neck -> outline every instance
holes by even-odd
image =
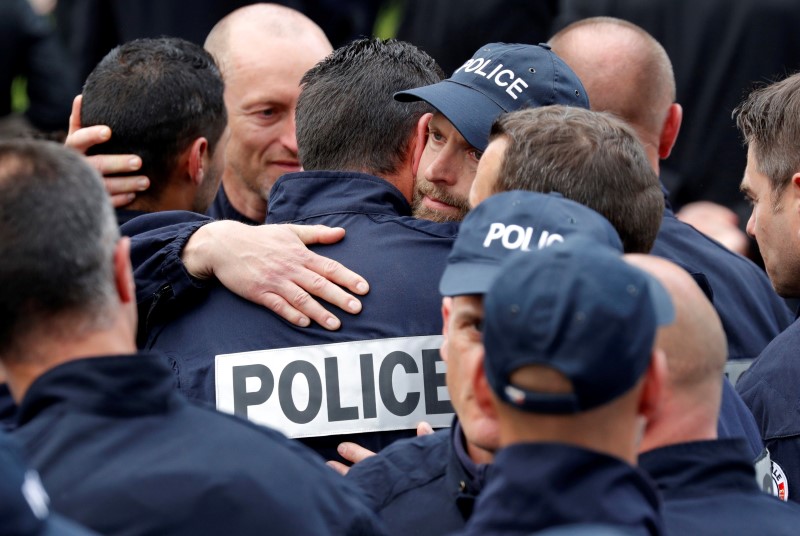
[[[489,464],[493,462],[494,458],[494,454],[491,452],[476,445],[468,440],[466,440],[466,451],[471,460],[477,464]]]
[[[22,345],[23,349],[18,354],[17,358],[4,360],[3,365],[5,369],[9,388],[17,405],[21,402],[31,385],[37,378],[51,369],[65,363],[79,359],[108,355],[120,355],[136,353],[135,334],[131,329],[118,321],[112,327],[98,330],[79,336],[73,334],[45,335],[40,333],[29,338],[34,343]]]
[[[658,448],[676,444],[698,441],[716,440],[718,438],[717,427],[719,408],[709,407],[703,400],[676,404],[671,404],[664,407],[656,419],[648,423],[639,451],[644,452]]]
[[[635,415],[621,415],[611,418],[603,418],[591,411],[577,416],[554,416],[517,414],[500,420],[500,443],[501,447],[517,443],[528,443],[551,442],[564,443],[613,456],[635,465],[637,456],[638,432],[637,419]]]
[[[256,222],[265,222],[267,213],[267,201],[257,192],[255,192],[249,188],[238,178],[234,177],[226,170],[223,176],[220,187],[224,188],[225,193],[230,203],[239,213]]]

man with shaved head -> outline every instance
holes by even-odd
[[[229,116],[228,123],[230,135],[226,153],[226,165],[219,194],[208,214],[213,217],[259,224],[264,222],[270,189],[279,176],[289,172],[300,171],[295,134],[295,110],[302,75],[332,51],[331,44],[319,26],[298,11],[275,4],[254,4],[236,10],[221,20],[209,33],[204,46],[218,61],[225,83],[225,102]]]
[[[634,24],[614,18],[593,18],[576,22],[555,35],[550,42],[554,50],[578,74],[587,90],[593,109],[612,112],[625,120],[634,127],[644,146],[653,169],[659,173],[659,161],[668,157],[677,138],[682,118],[682,107],[675,101],[675,83],[671,64],[662,46],[649,34]],[[652,253],[675,262],[687,270],[712,298],[712,302],[721,319],[727,339],[730,372],[735,376],[755,358],[767,344],[791,322],[791,314],[783,301],[776,295],[762,270],[743,257],[731,252],[675,217],[662,184],[666,203],[659,232]],[[736,428],[748,434],[756,457],[760,440],[752,418],[729,387],[725,386],[722,415],[731,417]]]
[[[726,339],[718,316],[703,292],[687,272],[671,262],[654,256],[628,255],[625,260],[656,277],[670,294],[675,310],[675,323],[659,328],[657,344],[666,354],[667,374],[661,411],[650,418],[640,447],[639,466],[654,478],[664,500],[663,517],[667,533],[677,535],[704,534],[748,535],[753,534],[794,534],[800,517],[800,509],[796,505],[784,504],[759,490],[747,445],[742,439],[718,439],[717,424],[726,354]]]

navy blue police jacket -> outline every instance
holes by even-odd
[[[273,349],[300,348],[321,344],[409,338],[440,335],[442,325],[438,284],[458,226],[413,219],[410,206],[399,190],[384,180],[365,174],[345,172],[304,172],[281,176],[271,191],[267,223],[321,224],[346,228],[346,237],[337,244],[310,246],[313,251],[336,260],[365,277],[370,284],[370,292],[361,298],[364,310],[356,316],[336,309],[342,328],[334,333],[315,325],[299,329],[259,305],[245,301],[218,284],[205,285],[191,279],[180,261],[180,251],[192,233],[208,219],[188,212],[163,213],[134,220],[135,228],[122,228],[132,236],[132,253],[141,311],[144,307],[144,334],[140,333],[140,346],[163,353],[175,373],[179,390],[191,399],[212,403],[219,400],[215,375],[216,355]],[[414,436],[413,429],[358,433],[350,435],[328,434],[302,439],[327,459],[337,459],[336,446],[343,440],[354,441],[376,452],[398,438]],[[303,410],[304,401],[298,400],[291,411],[296,422],[307,417],[300,414],[322,398],[328,402],[339,397],[337,379],[364,374],[364,370],[336,369],[343,359],[334,355],[339,360],[334,367],[332,383],[327,369],[321,374],[318,385],[326,378],[324,394],[308,388],[312,403]],[[428,395],[423,402],[420,393],[393,393],[382,379],[364,394],[373,404],[394,397],[393,408],[406,411],[402,404],[430,402]],[[420,370],[426,367],[407,362],[396,368],[425,377],[426,389],[444,386],[443,374]],[[287,406],[283,397],[294,384],[273,370],[261,384],[269,383],[281,394],[281,410]],[[291,373],[308,372],[309,366],[295,362]],[[452,411],[447,400],[433,404],[447,414]],[[366,401],[357,411],[359,419],[367,419]],[[252,406],[234,413],[252,418]],[[372,355],[351,347],[350,354]],[[390,351],[397,360],[408,359]],[[438,359],[438,345],[432,349]]]
[[[423,436],[397,441],[379,453],[354,465],[347,474],[347,478],[363,491],[372,509],[379,514],[385,524],[388,533],[397,536],[412,534],[420,536],[448,534],[462,529],[472,513],[475,501],[482,488],[488,465],[476,464],[467,454],[461,427],[456,418],[450,429]]]
[[[231,534],[382,534],[379,520],[365,505],[356,489],[320,461],[311,451],[272,430],[192,404],[174,390],[174,380],[169,370],[156,356],[140,354],[79,359],[53,368],[34,381],[20,404],[19,425],[14,434],[22,443],[31,465],[38,470],[55,510],[105,535],[156,535],[187,536]]]
[[[741,440],[700,441],[672,445],[645,452],[639,456],[639,467],[653,478],[663,499],[662,515],[667,534],[675,536],[693,535],[728,536],[775,535],[796,535],[800,526],[800,506],[782,501],[761,491],[756,483],[747,445]]]
[[[744,373],[737,385],[737,389],[755,417],[766,446],[770,453],[773,464],[772,470],[774,483],[778,495],[800,503],[800,364],[797,360],[800,347],[800,320],[797,320],[766,347],[748,371]]]
[[[792,314],[786,304],[774,291],[765,273],[749,260],[731,251],[675,217],[669,202],[665,201],[666,205],[660,229],[651,253],[673,261],[688,271],[700,284],[705,279],[710,287],[712,303],[720,317],[726,335],[730,360],[753,360],[780,333],[792,322]]]
[[[557,526],[588,523],[610,525],[637,535],[664,535],[660,512],[660,500],[650,479],[642,472],[619,459],[571,445],[555,443],[520,443],[499,450],[488,473],[485,487],[475,503],[475,509],[462,534],[525,535]]]

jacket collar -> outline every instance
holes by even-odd
[[[745,440],[737,438],[706,441],[700,441],[671,445],[646,452],[639,456],[639,466],[655,480],[659,490],[667,501],[672,497],[705,496],[718,492],[741,490],[753,492],[758,491],[753,465],[749,458],[749,451]]]
[[[141,354],[94,357],[78,359],[62,364],[49,370],[34,381],[21,402],[18,412],[18,422],[20,426],[33,419],[40,413],[53,406],[64,405],[70,410],[99,414],[119,416],[131,416],[164,413],[176,405],[185,403],[176,390],[173,376],[168,368],[155,355]]]
[[[660,502],[653,485],[646,476],[635,468],[616,458],[570,445],[554,443],[523,443],[509,446],[499,451],[491,468],[485,488],[478,500],[471,523],[475,533],[490,533],[500,527],[513,528],[510,532],[529,533],[555,526],[584,523],[608,524],[632,530],[632,534],[661,535],[663,531],[659,512]]]
[[[411,207],[400,191],[386,180],[365,173],[333,171],[315,171],[285,174],[280,178],[271,189],[267,223],[295,221],[326,214],[348,212],[401,216],[411,216]]]

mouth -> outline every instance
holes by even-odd
[[[273,165],[282,169],[287,172],[295,172],[303,170],[300,164],[299,161],[293,160],[286,160],[282,161],[274,161]]]
[[[432,197],[426,194],[423,198],[422,203],[428,207],[435,210],[456,210],[456,207],[450,204],[436,198]]]

